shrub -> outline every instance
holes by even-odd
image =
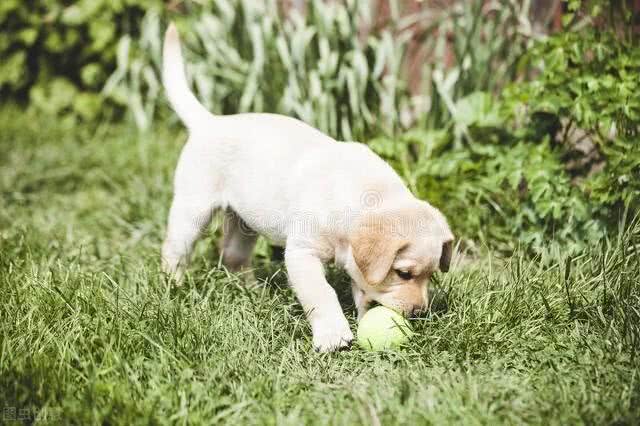
[[[584,3],[573,1],[564,23],[575,23],[566,30],[536,42],[521,63],[536,68],[538,73],[531,80],[511,84],[497,98],[485,93],[476,93],[457,100],[451,98],[445,103],[450,111],[450,121],[441,129],[411,132],[399,138],[399,143],[385,138],[374,141],[373,147],[396,164],[416,191],[442,208],[449,216],[459,233],[509,252],[519,244],[532,253],[543,254],[559,249],[574,254],[599,241],[605,231],[614,228],[626,217],[635,216],[640,208],[640,148],[638,142],[640,123],[640,82],[640,53],[628,14],[604,8],[601,1]],[[610,21],[601,16],[604,9],[610,13]]]
[[[599,216],[615,223],[625,210],[637,211],[640,207],[640,145],[637,140],[640,133],[640,50],[637,43],[638,37],[632,30],[632,17],[624,8],[624,1],[619,4],[620,9],[610,8],[609,2],[599,0],[590,2],[570,1],[571,12],[565,18],[566,23],[574,22],[575,26],[537,43],[528,56],[531,63],[539,66],[540,73],[536,79],[512,87],[508,96],[510,102],[526,106],[520,111],[526,114],[525,124],[535,132],[551,129],[551,135],[559,146],[566,164],[581,189],[586,193]],[[585,10],[590,13],[584,17],[580,12]],[[604,14],[606,9],[609,21]]]
[[[0,4],[0,24],[4,30],[0,34],[0,56],[4,59],[0,63],[0,95],[5,98],[29,99],[34,107],[52,113],[72,113],[87,119],[95,118],[100,111],[102,98],[99,93],[104,83],[115,67],[116,42],[121,33],[137,34],[138,22],[146,11],[162,4],[161,0],[83,0],[77,1],[37,0],[3,0]]]
[[[448,214],[459,234],[507,251],[518,245],[535,254],[545,254],[556,249],[573,255],[601,240],[604,232],[616,227],[623,218],[635,216],[640,208],[640,148],[638,142],[640,123],[640,82],[640,50],[637,46],[638,35],[632,31],[632,18],[621,1],[615,8],[600,0],[588,2],[573,1],[569,3],[570,11],[564,18],[567,29],[536,42],[519,63],[524,67],[537,69],[533,79],[510,84],[497,98],[485,93],[476,93],[457,100],[452,96],[444,103],[451,114],[441,129],[411,131],[395,141],[382,138],[371,145],[401,169],[416,192],[431,200]],[[434,80],[441,92],[446,94],[447,79]]]
[[[457,112],[452,128],[460,130],[413,130],[395,139],[377,138],[371,142],[372,148],[389,161],[401,172],[415,193],[442,209],[458,236],[480,242],[507,254],[517,247],[534,255],[543,255],[548,258],[562,248],[563,252],[578,253],[589,243],[602,237],[603,224],[593,217],[593,208],[580,190],[573,186],[561,160],[559,149],[551,144],[547,138],[529,140],[530,134],[514,127],[502,110],[506,107],[486,93],[477,92],[457,101],[454,107]],[[455,136],[464,133],[459,139]]]

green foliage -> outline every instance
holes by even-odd
[[[593,208],[583,193],[571,185],[570,177],[564,169],[559,151],[546,140],[530,140],[514,131],[507,131],[510,125],[500,113],[501,106],[486,93],[477,92],[459,100],[455,105],[456,119],[450,127],[461,131],[440,130],[430,131],[414,130],[395,139],[379,138],[371,142],[372,148],[385,157],[400,170],[415,192],[443,210],[451,222],[458,235],[482,242],[496,249],[511,252],[518,246],[532,254],[552,255],[562,248],[565,252],[576,253],[584,249],[589,242],[597,240],[603,236],[602,224],[592,217]],[[460,140],[455,137],[460,133],[464,133]]]
[[[532,24],[529,20],[530,3],[526,1],[507,2],[503,1],[495,2],[489,9],[484,1],[471,1],[452,6],[445,18],[437,22],[435,33],[427,32],[423,41],[432,59],[423,65],[423,90],[428,100],[428,108],[418,114],[416,125],[427,128],[439,128],[448,126],[452,120],[459,123],[457,137],[463,135],[459,132],[464,130],[464,123],[457,118],[456,101],[475,92],[481,91],[496,93],[522,73],[520,59],[533,40]]]
[[[516,60],[526,45],[526,1],[488,13],[482,11],[482,1],[473,1],[470,7],[456,7],[445,13],[430,9],[392,21],[387,25],[376,25],[372,18],[375,2],[368,0],[352,0],[345,2],[308,1],[304,16],[294,9],[284,15],[281,2],[272,1],[216,0],[203,5],[187,4],[181,34],[187,47],[188,69],[195,91],[208,108],[217,113],[260,111],[276,112],[297,117],[336,137],[348,140],[378,133],[392,134],[411,125],[440,125],[451,115],[446,103],[475,90],[493,89],[511,78]],[[162,101],[158,98],[160,54],[160,42],[166,23],[164,17],[153,10],[143,19],[140,38],[123,37],[117,69],[105,87],[105,93],[131,110],[140,128],[149,127]],[[410,42],[415,35],[415,25],[424,25],[424,49],[431,59],[419,67],[425,83],[423,92],[410,96],[406,86],[406,57]],[[445,73],[448,45],[455,47],[455,64]],[[396,10],[401,2],[390,1],[392,10]]]
[[[295,116],[331,134],[349,139],[362,135],[371,127],[392,132],[398,121],[398,112],[405,88],[398,76],[407,37],[401,34],[394,38],[388,27],[363,37],[358,34],[364,26],[371,26],[372,3],[367,0],[328,3],[315,1],[309,3],[304,17],[294,9],[284,19],[281,5],[276,1],[255,2],[239,0],[217,0],[202,6],[191,4],[187,11],[182,35],[190,62],[188,70],[199,98],[215,113],[226,113],[271,111]],[[128,35],[120,41],[121,54],[118,67],[105,88],[105,93],[131,109],[138,125],[143,128],[147,127],[153,118],[159,102],[157,92],[160,83],[161,42],[166,22],[160,14],[151,11],[142,22],[140,38],[132,42]]]
[[[104,83],[115,67],[116,42],[122,33],[137,33],[138,22],[146,11],[163,3],[159,0],[90,0],[70,1],[48,0],[3,0],[0,5],[0,26],[4,29],[0,34],[0,91],[2,98],[29,99],[33,108],[50,113],[76,115],[85,119],[94,119],[101,113],[102,99],[99,93]]]
[[[543,112],[547,119],[537,123],[533,120],[525,120],[529,126],[546,126],[551,120],[561,124],[556,140],[565,152],[573,150],[577,144],[589,143],[595,146],[598,155],[590,155],[601,163],[601,171],[591,162],[583,160],[584,166],[576,172],[581,182],[580,186],[589,196],[591,202],[600,215],[617,220],[619,210],[630,209],[636,212],[640,207],[640,115],[640,50],[629,25],[621,28],[620,16],[625,16],[624,9],[619,13],[609,12],[614,22],[604,21],[602,1],[588,2],[590,12],[589,20],[600,19],[599,25],[588,25],[555,34],[537,44],[529,54],[531,62],[540,66],[540,74],[531,82],[514,85],[507,96],[510,102],[527,106],[523,111],[531,118]],[[581,2],[573,2],[571,10],[578,10]],[[569,17],[576,21],[576,12],[572,12]]]
[[[535,65],[539,69],[532,80],[511,84],[497,98],[481,91],[456,99],[454,90],[457,75],[451,72],[447,78],[435,76],[434,80],[440,94],[453,93],[448,99],[443,96],[449,115],[433,130],[414,130],[394,140],[386,138],[375,140],[371,146],[401,169],[415,191],[445,210],[458,233],[510,252],[519,244],[529,252],[547,255],[559,250],[576,254],[600,240],[606,231],[616,227],[621,218],[640,210],[640,145],[638,141],[640,126],[640,52],[635,35],[627,30],[631,22],[623,7],[609,11],[610,22],[601,16],[603,2],[594,1],[585,6],[579,2],[572,2],[570,19],[576,26],[536,42],[518,66]]]

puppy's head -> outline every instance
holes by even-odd
[[[451,259],[453,237],[445,218],[437,209],[422,201],[416,201],[415,204],[394,209],[373,211],[364,213],[353,228],[349,240],[353,260],[352,277],[367,299],[375,301],[385,306],[403,311],[406,315],[414,315],[426,309],[429,303],[427,293],[429,279],[435,271],[448,271]]]

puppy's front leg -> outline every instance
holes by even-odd
[[[314,346],[318,351],[325,352],[336,350],[348,346],[353,339],[353,335],[334,290],[325,279],[323,264],[320,258],[314,251],[307,248],[300,248],[288,243],[285,252],[285,262],[291,284],[299,301],[304,309],[312,329]]]

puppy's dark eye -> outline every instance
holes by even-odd
[[[400,278],[404,280],[409,280],[413,277],[412,276],[411,272],[407,271],[399,270],[395,270],[395,272],[398,276]]]

